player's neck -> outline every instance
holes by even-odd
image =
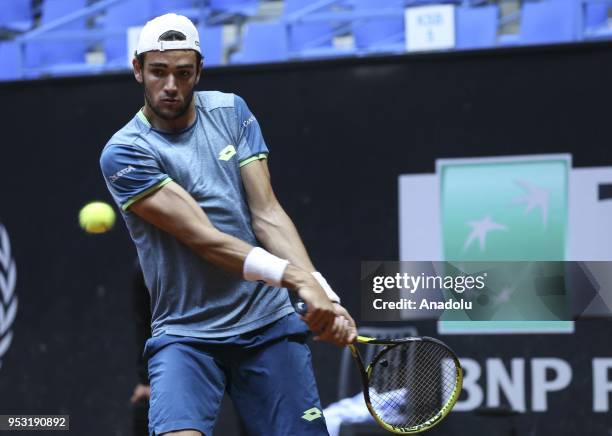
[[[145,116],[153,128],[166,132],[174,132],[182,130],[192,125],[195,120],[196,114],[195,105],[193,101],[192,101],[187,111],[181,116],[175,119],[167,120],[158,116],[146,103],[142,110]]]

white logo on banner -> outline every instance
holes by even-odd
[[[11,328],[16,316],[17,310],[17,297],[15,293],[17,275],[16,266],[11,254],[11,246],[7,231],[4,226],[0,223],[0,368],[2,364],[2,356],[7,352],[12,340],[12,332]]]
[[[525,181],[517,180],[517,184],[527,192],[523,195],[513,200],[515,204],[525,204],[526,206],[524,213],[526,215],[530,213],[534,208],[539,208],[541,213],[542,221],[544,228],[546,228],[548,221],[548,213],[551,190],[542,188]]]
[[[466,223],[473,228],[465,242],[463,248],[464,251],[467,250],[475,239],[479,239],[480,251],[485,251],[485,247],[486,237],[489,232],[493,230],[507,230],[507,227],[505,225],[497,223],[492,220],[490,216],[487,216],[482,219],[478,221],[470,221]]]

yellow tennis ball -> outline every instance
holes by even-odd
[[[102,202],[91,202],[82,208],[79,213],[79,222],[81,227],[88,233],[103,233],[109,230],[113,227],[116,217],[115,213],[112,207],[106,203]]]

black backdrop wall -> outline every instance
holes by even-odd
[[[574,46],[333,61],[205,70],[200,88],[234,92],[244,97],[260,122],[271,151],[270,166],[277,194],[299,229],[316,264],[343,297],[357,319],[360,260],[395,260],[398,256],[397,175],[433,171],[435,158],[448,157],[570,152],[575,166],[611,165],[608,104],[612,99],[612,44]],[[92,198],[111,201],[99,172],[98,156],[107,139],[136,113],[142,103],[142,91],[129,75],[104,77],[17,83],[0,85],[0,117],[3,133],[0,157],[0,220],[9,234],[18,271],[17,288],[18,308],[12,344],[2,358],[0,370],[0,413],[70,413],[75,434],[128,434],[129,398],[136,379],[136,363],[129,298],[130,275],[135,252],[122,222],[109,235],[87,236],[77,226],[77,210]],[[576,336],[447,338],[461,354],[484,363],[487,357],[561,357],[573,363],[577,388],[556,398],[546,414],[529,414],[519,419],[519,425],[533,434],[604,434],[612,425],[611,414],[591,412],[590,356],[612,357],[610,322],[579,323]],[[312,350],[324,405],[334,400],[339,350],[316,343]],[[482,434],[483,419],[463,413],[449,418],[437,434]],[[419,323],[421,333],[435,334],[434,323]]]

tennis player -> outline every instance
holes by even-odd
[[[355,324],[321,274],[317,273],[294,226],[278,202],[271,187],[267,163],[268,152],[258,122],[240,96],[218,92],[193,92],[203,68],[198,30],[186,17],[167,13],[148,22],[141,31],[133,64],[134,76],[144,89],[144,107],[109,140],[101,155],[101,167],[107,186],[120,208],[137,250],[152,303],[152,337],[145,346],[151,387],[149,434],[211,435],[224,390],[229,393],[250,435],[327,435],[306,340],[309,328],[320,339],[343,347],[356,338]],[[307,304],[308,312],[301,320],[289,301],[287,289],[294,291]]]

